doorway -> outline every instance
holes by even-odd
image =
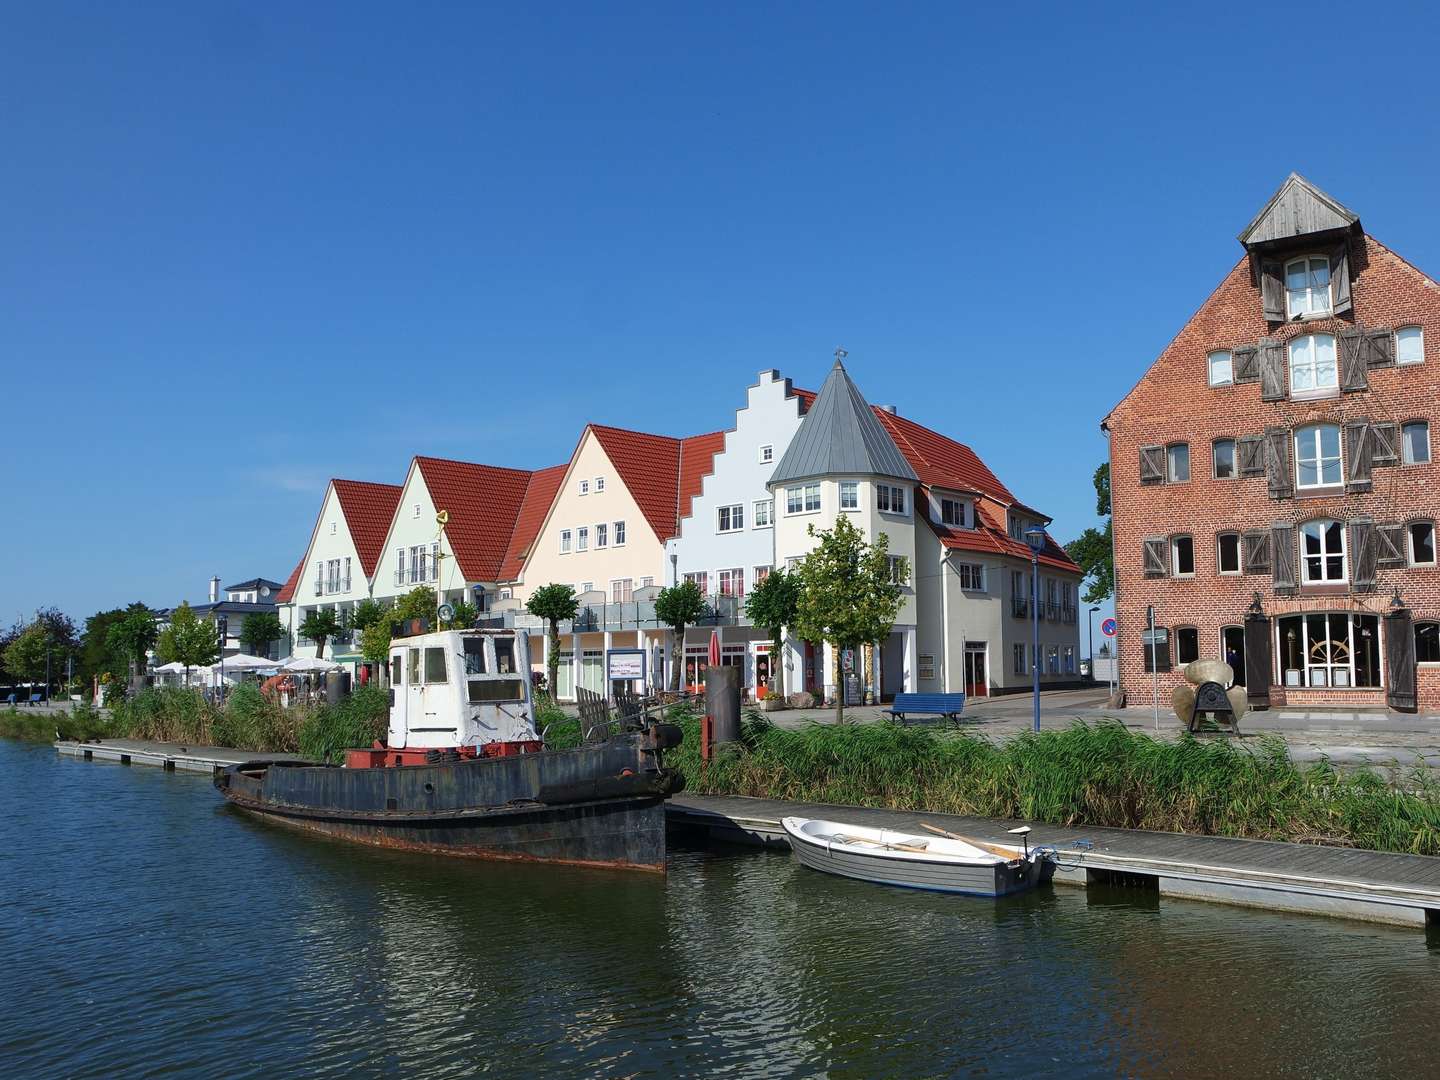
[[[1224,660],[1233,670],[1235,686],[1246,687],[1245,658],[1245,635],[1243,626],[1226,626],[1221,629],[1221,649]]]
[[[987,646],[985,642],[971,642],[966,645],[964,662],[965,692],[970,697],[988,697],[988,681],[986,660]]]
[[[905,691],[904,680],[904,633],[891,632],[882,644],[880,667],[881,697],[883,701],[892,701],[895,694]]]

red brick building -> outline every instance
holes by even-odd
[[[1245,253],[1101,426],[1110,437],[1120,679],[1131,705],[1150,703],[1152,650],[1142,642],[1150,605],[1161,633],[1154,652],[1163,704],[1190,659],[1218,656],[1232,664],[1253,706],[1318,704],[1440,708],[1440,585],[1435,532],[1440,500],[1430,446],[1430,418],[1440,416],[1440,285],[1364,232],[1358,216],[1294,173],[1239,237]]]

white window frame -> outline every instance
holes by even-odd
[[[1421,465],[1431,463],[1432,457],[1431,452],[1428,420],[1410,420],[1402,423],[1400,427],[1401,453],[1401,461],[1403,465]],[[1406,429],[1418,426],[1424,428],[1424,460],[1412,458],[1410,444],[1406,436]]]
[[[624,603],[633,601],[633,579],[628,578],[611,579],[610,583],[611,603]]]
[[[1395,332],[1395,352],[1397,365],[1411,366],[1423,363],[1425,351],[1424,344],[1424,329],[1418,325],[1412,324],[1397,328]],[[1406,359],[1402,358],[1401,335],[1406,335],[1407,339],[1413,336],[1418,342],[1418,355],[1414,358]]]
[[[700,571],[696,572],[687,572],[682,576],[682,581],[695,583],[703,595],[708,596],[708,571]]]
[[[753,503],[752,528],[766,528],[773,527],[773,498],[763,500],[757,500]]]
[[[744,530],[744,518],[743,503],[739,504],[729,504],[716,507],[716,532],[720,534],[739,532]]]
[[[575,549],[577,553],[589,550],[589,531],[588,527],[578,527],[576,531],[576,542]]]
[[[1317,518],[1304,522],[1296,528],[1300,559],[1299,580],[1302,585],[1340,585],[1348,582],[1348,542],[1346,524],[1333,519]],[[1313,526],[1317,527],[1320,546],[1321,578],[1312,578],[1309,573],[1309,559],[1317,557],[1308,553],[1306,546],[1307,529]],[[1339,552],[1329,550],[1324,542],[1329,525],[1339,525]],[[1341,575],[1338,579],[1324,576],[1326,562],[1338,554],[1341,560]]]
[[[1436,547],[1436,534],[1434,522],[1421,520],[1408,522],[1406,528],[1407,564],[1412,567],[1437,566],[1437,558],[1440,554]],[[1426,562],[1417,561],[1415,554],[1414,534],[1413,530],[1418,526],[1428,527],[1430,532],[1430,543],[1432,558]]]
[[[773,444],[761,444],[758,448],[758,459],[759,463],[764,464],[772,463],[774,459],[774,449]]]
[[[1207,354],[1207,379],[1209,387],[1220,387],[1233,385],[1233,359],[1230,350],[1215,350]],[[1223,373],[1217,379],[1217,367]]]
[[[985,568],[983,564],[960,563],[955,566],[960,587],[963,591],[980,592],[986,592]]]
[[[609,547],[609,531],[607,523],[596,523],[594,527],[595,545],[596,550]]]
[[[1212,440],[1212,478],[1219,479],[1235,479],[1239,476],[1238,459],[1238,440],[1230,437],[1223,437]],[[1227,444],[1229,448],[1230,460],[1230,473],[1226,476],[1220,476],[1219,471],[1219,464],[1217,454],[1218,448],[1223,444]]]
[[[1336,396],[1339,392],[1339,363],[1336,337],[1331,333],[1314,333],[1293,338],[1287,343],[1288,373],[1290,388],[1290,396],[1295,399]],[[1329,341],[1330,359],[1327,366],[1333,375],[1333,382],[1320,383],[1319,343],[1323,340]],[[1312,373],[1313,385],[1303,388],[1296,388],[1296,372],[1306,370]],[[1303,360],[1297,360],[1297,350],[1302,346],[1308,347],[1308,356]]]
[[[743,598],[745,587],[744,569],[738,568],[727,568],[717,571],[717,595]],[[727,590],[727,579],[730,585]]]
[[[752,579],[756,587],[767,578],[772,571],[772,566],[767,563],[762,565],[755,565],[753,568]]]
[[[858,510],[859,506],[858,481],[848,480],[841,480],[839,484],[839,507],[842,511],[847,510]]]
[[[1216,566],[1218,574],[1228,576],[1237,576],[1243,573],[1243,541],[1240,533],[1236,531],[1225,531],[1217,534],[1216,541]],[[1235,568],[1226,570],[1224,566],[1222,554],[1222,542],[1227,536],[1235,539]]]
[[[1171,560],[1171,575],[1176,578],[1190,578],[1195,576],[1196,564],[1194,538],[1192,534],[1175,534],[1170,537]],[[1189,571],[1180,571],[1179,544],[1180,540],[1188,540],[1190,544],[1190,559],[1191,567]]]
[[[1283,278],[1286,295],[1286,312],[1289,319],[1320,317],[1331,315],[1333,310],[1332,285],[1330,278],[1330,262],[1328,256],[1318,255],[1312,253],[1287,260],[1283,268]],[[1307,283],[1297,289],[1290,286],[1291,268],[1303,263]],[[1322,285],[1313,281],[1316,262],[1324,269],[1325,281]],[[1323,290],[1323,307],[1317,307],[1318,296]]]
[[[1333,489],[1343,487],[1344,481],[1344,442],[1338,425],[1329,423],[1317,423],[1297,427],[1292,434],[1292,448],[1294,455],[1295,482],[1297,490]],[[1309,449],[1314,452],[1309,460],[1315,461],[1316,484],[1301,483],[1302,433],[1311,433],[1314,441]],[[1327,458],[1322,451],[1321,433],[1325,428],[1335,431],[1337,454],[1332,458]],[[1338,479],[1328,483],[1324,478],[1326,463],[1334,460]]]
[[[1166,483],[1170,484],[1189,483],[1191,478],[1192,472],[1189,443],[1184,441],[1168,443],[1165,448],[1166,462]],[[1184,453],[1185,474],[1183,478],[1178,477],[1175,465],[1175,452],[1182,449]]]
[[[590,489],[590,481],[587,479],[583,479],[578,481],[578,496],[588,496]]]
[[[571,551],[572,535],[571,529],[562,529],[559,533],[559,554],[569,554]]]
[[[967,502],[962,499],[940,496],[938,500],[938,522],[941,524],[961,528],[967,528]],[[953,507],[955,511],[954,520],[947,519],[947,507]]]
[[[902,583],[899,579],[899,575],[902,563],[906,561],[904,556],[888,555],[887,557],[890,581],[894,584],[901,585]]]
[[[605,485],[606,481],[604,476],[598,476],[594,478],[593,485],[593,489],[595,493],[602,493],[605,489]]]
[[[624,519],[613,521],[613,530],[612,547],[621,547],[625,546],[626,523]]]

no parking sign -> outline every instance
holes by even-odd
[[[1115,618],[1111,617],[1103,620],[1100,627],[1103,635],[1107,637],[1114,637],[1117,632],[1117,622]]]

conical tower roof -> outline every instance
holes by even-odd
[[[918,482],[918,477],[847,373],[838,358],[771,477],[771,485],[835,475],[877,476]]]

